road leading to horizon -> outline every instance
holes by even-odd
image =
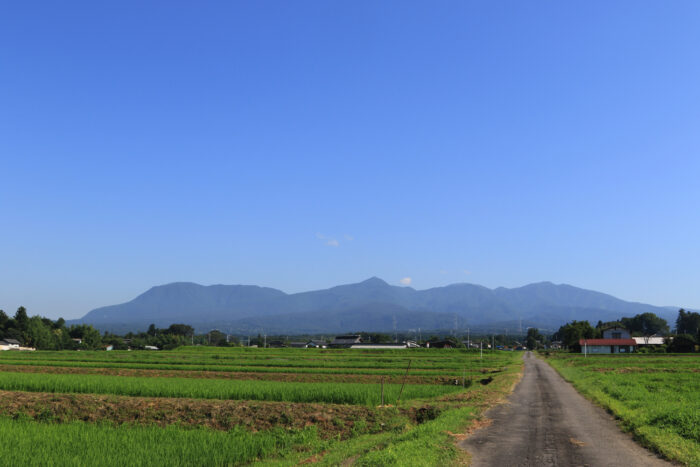
[[[583,397],[550,366],[527,352],[524,356],[524,376],[507,402],[488,411],[485,416],[493,420],[492,424],[477,431],[460,445],[472,454],[472,467],[543,466],[590,466],[621,467],[668,466],[673,465],[633,442],[630,436],[620,431],[613,418],[602,409],[594,405]]]

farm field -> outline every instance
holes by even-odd
[[[668,458],[684,465],[700,466],[700,355],[643,354],[582,356],[570,354],[553,354],[545,357],[547,361],[567,380],[573,383],[580,392],[618,417],[624,430],[630,431],[638,441]]]
[[[1,352],[0,361],[0,457],[11,465],[240,465],[244,464],[295,465],[303,462],[334,466],[349,460],[348,465],[447,465],[465,460],[454,444],[485,409],[506,395],[519,377],[522,353],[485,351],[481,360],[478,352],[450,349],[363,350],[211,348],[187,347],[172,351],[146,352]]]

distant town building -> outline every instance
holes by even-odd
[[[318,340],[309,340],[307,343],[307,347],[310,348],[327,348],[328,345],[326,341]]]
[[[341,336],[336,336],[333,340],[330,345],[331,348],[349,348],[353,345],[362,343],[361,336],[359,335],[339,335]]]

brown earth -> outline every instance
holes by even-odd
[[[25,365],[0,365],[0,371],[31,373],[71,374],[90,374],[145,377],[173,377],[213,379],[258,380],[292,382],[327,382],[350,383],[369,383],[378,384],[381,380],[381,375],[345,374],[297,373],[238,372],[210,371],[141,369],[117,368],[62,367]],[[458,378],[446,376],[431,376],[409,375],[405,378],[407,384],[447,384],[454,383]],[[403,380],[403,375],[385,376],[385,383],[400,384]]]
[[[362,430],[377,431],[388,429],[389,425],[396,422],[395,412],[375,409],[370,407],[327,404],[275,402],[210,400],[175,398],[148,398],[104,395],[39,393],[12,391],[0,391],[0,415],[15,418],[27,418],[40,421],[60,423],[74,421],[105,422],[117,424],[176,425],[187,427],[206,427],[218,430],[228,430],[237,425],[255,432],[276,427],[300,429],[312,425],[317,426],[319,434],[322,438],[348,437],[352,434],[356,421],[364,421]],[[406,417],[422,417],[418,408],[403,411]]]

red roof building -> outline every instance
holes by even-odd
[[[608,338],[606,339],[580,339],[579,343],[581,347],[581,353],[592,354],[603,354],[626,353],[633,353],[637,345],[636,340],[629,338],[614,339]]]

